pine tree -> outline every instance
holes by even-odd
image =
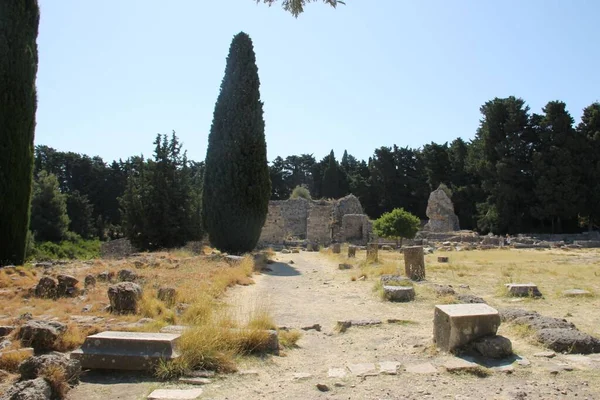
[[[37,241],[45,241],[58,242],[64,239],[68,231],[69,223],[70,222],[67,214],[67,208],[66,195],[60,192],[58,180],[55,175],[49,174],[45,171],[41,171],[34,184],[33,195],[31,206],[31,228]]]
[[[329,198],[336,199],[340,197],[342,191],[340,185],[341,177],[340,170],[335,157],[333,150],[331,150],[328,161],[328,165],[323,174],[322,194],[324,198]]]
[[[584,141],[585,147],[581,153],[585,155],[584,160],[584,176],[585,184],[583,191],[584,204],[582,210],[582,214],[586,216],[589,230],[600,224],[600,103],[596,102],[585,108],[580,123],[576,129]]]
[[[79,235],[85,239],[89,239],[93,237],[95,233],[93,214],[93,206],[86,195],[82,195],[79,191],[75,191],[67,195],[66,206],[67,204],[67,213],[70,220],[69,230]]]
[[[37,40],[39,21],[39,9],[37,0],[13,0],[0,2],[0,244],[0,265],[21,264],[24,260],[30,214],[33,163],[35,122],[35,115],[37,106],[35,82],[38,64]]]
[[[271,186],[266,155],[266,144],[264,131],[263,104],[260,99],[259,87],[260,85],[252,41],[246,33],[241,32],[234,37],[230,47],[224,76],[216,104],[208,143],[203,194],[203,219],[211,244],[220,250],[232,253],[240,253],[250,251],[256,246],[267,215]]]

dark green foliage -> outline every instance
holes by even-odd
[[[33,245],[28,254],[28,258],[39,261],[46,261],[60,259],[81,259],[83,260],[97,258],[100,256],[100,250],[101,242],[98,240],[84,240],[76,235],[67,235],[72,237],[58,243],[48,242],[44,242]]]
[[[10,0],[0,2],[0,244],[0,266],[10,264],[20,264],[24,261],[29,220],[33,164],[33,148],[37,102],[35,84],[38,65],[38,54],[36,41],[38,33],[39,17],[39,9],[37,0]]]
[[[64,239],[68,231],[69,223],[69,219],[67,215],[67,208],[66,195],[60,192],[58,181],[55,175],[49,174],[45,171],[41,171],[38,175],[34,183],[33,196],[31,204],[31,229],[34,234],[36,241],[40,242],[45,241],[58,242]]]
[[[421,155],[427,177],[427,182],[431,191],[435,190],[441,183],[449,184],[451,182],[452,172],[451,163],[449,157],[449,152],[447,143],[441,144],[432,143],[424,146]]]
[[[414,238],[420,227],[420,219],[401,208],[397,208],[389,212],[385,213],[373,223],[373,231],[380,237],[391,239],[398,239],[405,238],[410,239]]]
[[[282,0],[281,3],[284,10],[291,13],[294,17],[298,17],[304,10],[305,4],[313,2],[318,0]],[[344,1],[336,0],[323,0],[324,3],[336,8],[338,4],[345,4]],[[257,4],[262,2],[270,6],[278,0],[256,0]]]
[[[583,204],[581,214],[586,217],[586,221],[589,229],[597,228],[600,223],[600,103],[596,102],[584,109],[581,121],[577,128],[583,148],[581,151],[580,156],[584,161],[582,166],[583,172],[582,176],[585,183],[582,189]]]
[[[130,159],[129,177],[126,190],[120,200],[123,214],[123,230],[134,246],[140,249],[151,250],[184,246],[187,241],[198,240],[202,237],[200,214],[203,165],[194,163],[190,167],[185,153],[181,153],[181,146],[174,131],[169,141],[167,135],[157,135],[155,142],[154,159],[147,161],[140,157]]]
[[[567,111],[565,103],[553,101],[547,104],[543,109],[545,116],[534,116],[535,120],[539,121],[536,132],[538,137],[532,159],[533,178],[535,182],[534,191],[536,198],[535,204],[532,208],[532,215],[543,223],[549,222],[551,232],[562,232],[564,221],[576,221],[579,210],[582,206],[583,199],[581,195],[583,188],[581,184],[582,172],[577,159],[581,156],[582,147],[579,142],[579,137],[573,127],[574,121]]]
[[[322,194],[323,197],[326,198],[336,199],[342,197],[344,194],[341,185],[342,174],[335,158],[333,150],[331,150],[329,157],[327,166],[323,173]]]
[[[93,218],[93,206],[89,201],[87,195],[81,195],[78,190],[67,195],[67,213],[70,220],[69,230],[81,236],[82,238],[87,239],[94,237],[95,233],[95,222]]]
[[[231,43],[224,76],[214,112],[207,150],[203,197],[203,220],[211,242],[218,249],[232,253],[240,253],[250,251],[256,246],[268,212],[268,201],[271,194],[271,185],[266,157],[266,146],[264,130],[263,105],[260,99],[258,69],[256,65],[254,49],[250,37],[243,32],[236,35]]]
[[[510,97],[503,99],[496,98],[481,107],[482,119],[474,141],[470,169],[481,179],[481,186],[487,197],[485,204],[479,204],[478,228],[483,231],[492,231],[496,233],[513,233],[527,231],[531,224],[530,210],[532,205],[531,189],[533,185],[531,166],[531,129],[529,123],[529,109],[521,98]]]

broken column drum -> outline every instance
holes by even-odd
[[[367,253],[366,258],[367,262],[377,262],[378,260],[378,243],[370,243],[368,244],[367,245],[366,251]]]
[[[420,281],[425,279],[425,267],[423,247],[419,246],[414,246],[412,247],[407,247],[403,248],[404,259],[405,263],[405,275],[412,280],[416,281]]]
[[[349,246],[348,249],[348,258],[352,258],[356,257],[356,247],[354,246]]]

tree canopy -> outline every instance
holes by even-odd
[[[305,7],[307,3],[315,2],[319,0],[282,0],[281,3],[284,10],[291,13],[296,18],[303,12]],[[323,0],[324,3],[336,8],[338,4],[345,4],[345,1],[335,0]],[[278,1],[276,0],[256,0],[257,4],[262,2],[270,6]]]

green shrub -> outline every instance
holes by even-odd
[[[420,219],[402,208],[397,208],[390,212],[384,214],[374,222],[373,229],[376,234],[381,237],[398,240],[404,238],[410,239],[414,238],[420,227]]]
[[[307,200],[311,200],[311,196],[309,191],[308,188],[299,185],[295,187],[291,195],[290,194],[290,199],[294,199],[303,198]]]
[[[69,238],[59,243],[45,242],[36,243],[31,250],[29,258],[41,261],[46,261],[56,259],[89,259],[98,258],[100,254],[100,247],[101,243],[98,239],[92,240],[85,240],[78,236],[71,233],[68,234]]]

